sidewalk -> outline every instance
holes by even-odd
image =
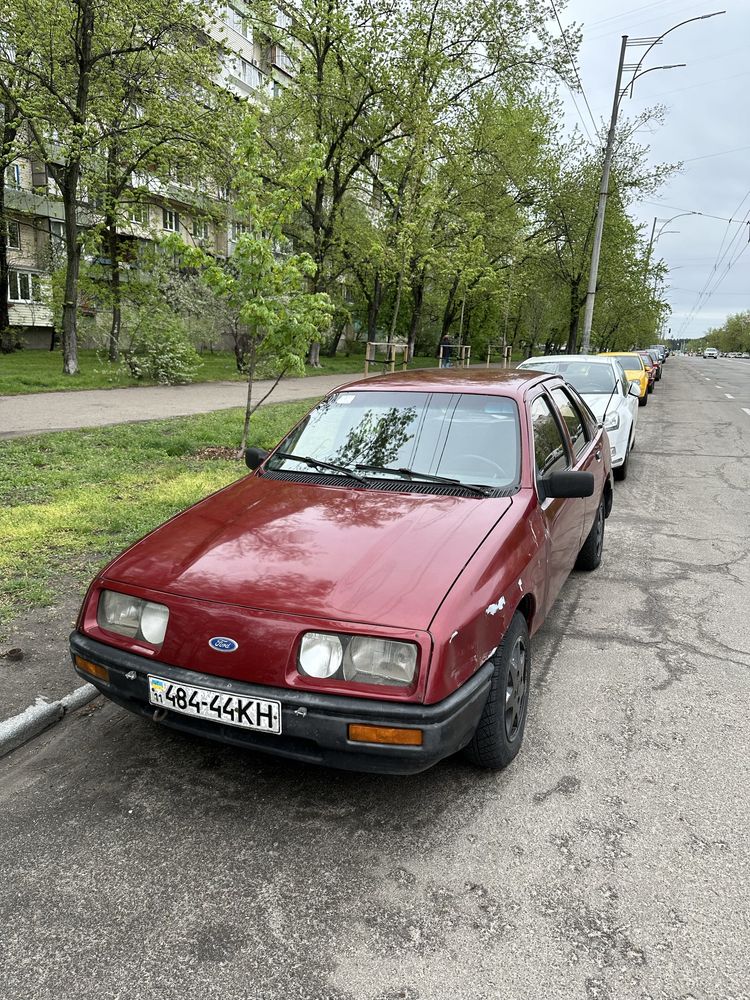
[[[196,414],[245,406],[247,383],[222,381],[175,386],[157,386],[42,393],[14,396],[0,396],[0,439],[54,431],[94,427]],[[321,396],[338,386],[363,376],[355,373],[283,379],[268,398],[267,403],[286,402]],[[253,387],[253,396],[257,401],[271,388],[272,381],[257,381]]]

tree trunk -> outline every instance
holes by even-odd
[[[256,337],[251,335],[249,339],[249,345],[247,371],[247,390],[246,407],[243,428],[242,439],[240,448],[243,453],[247,447],[250,419],[252,411],[252,393],[255,369],[256,367],[256,350],[257,346]]]
[[[395,301],[394,303],[392,319],[387,341],[389,345],[393,342],[399,313],[402,290],[403,278],[403,272],[401,269],[398,275]]]
[[[413,282],[411,286],[412,298],[412,311],[410,321],[408,337],[409,351],[409,360],[414,359],[416,336],[421,324],[422,311],[424,296],[424,287],[425,275],[423,270],[417,281]]]
[[[441,330],[441,338],[447,334],[455,318],[457,310],[455,298],[459,283],[460,276],[456,274],[451,286],[445,308],[444,313]]]
[[[367,339],[369,343],[376,341],[377,337],[377,321],[382,303],[383,291],[382,282],[378,271],[375,276],[372,296],[368,302],[368,319]]]
[[[570,293],[570,311],[568,339],[566,349],[566,353],[571,354],[577,353],[578,328],[579,327],[580,309],[579,282],[577,281],[571,284]]]
[[[63,309],[62,347],[63,351],[63,373],[69,375],[78,374],[77,315],[78,286],[80,266],[81,250],[79,245],[76,212],[76,195],[78,171],[65,170],[65,184],[60,185],[64,206],[66,241],[66,270]]]
[[[108,246],[110,262],[110,287],[112,307],[112,318],[109,339],[108,357],[110,362],[117,362],[119,358],[119,353],[121,322],[121,274],[119,254],[119,245],[114,214],[108,211],[106,222],[108,234]]]
[[[9,163],[18,130],[13,123],[14,110],[10,103],[6,101],[3,113],[3,132],[0,165],[2,172],[0,179],[0,351],[5,354],[10,353],[14,350],[14,339],[11,334],[10,328],[9,305],[9,275],[7,233],[7,220],[5,204],[5,169]]]

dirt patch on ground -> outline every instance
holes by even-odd
[[[229,460],[238,460],[242,458],[242,454],[237,448],[223,447],[206,447],[199,450],[194,453],[194,457],[201,459],[212,460],[218,459]]]
[[[71,585],[69,594],[59,598],[54,605],[29,611],[12,622],[4,631],[4,637],[0,644],[0,654],[13,649],[21,650],[22,658],[0,657],[0,719],[9,718],[23,711],[40,696],[51,702],[59,699],[84,683],[73,670],[68,649],[68,637],[74,625],[83,593]]]

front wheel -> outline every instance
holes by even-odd
[[[604,497],[602,497],[591,529],[580,551],[574,567],[579,570],[592,571],[600,565],[603,547],[605,512]]]
[[[464,756],[477,766],[489,769],[501,769],[509,765],[519,752],[523,737],[527,714],[531,664],[531,652],[528,628],[525,618],[520,612],[516,612],[493,658],[495,664],[488,697],[472,740],[464,750]]]
[[[648,390],[647,388],[647,393],[643,396],[639,398],[638,403],[639,406],[646,406],[648,402]]]

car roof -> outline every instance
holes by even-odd
[[[603,357],[618,356],[624,355],[637,356],[639,352],[637,351],[626,351],[622,351],[600,352],[599,356]]]
[[[444,369],[432,368],[372,376],[340,385],[334,392],[342,389],[407,391],[426,392],[451,392],[506,395],[523,395],[532,384],[560,377],[549,373],[527,371],[515,369]]]
[[[535,364],[551,362],[571,361],[593,363],[601,364],[610,366],[617,363],[613,359],[597,354],[562,354],[556,355],[537,356],[526,359],[521,363],[521,366],[528,363],[533,363]]]

